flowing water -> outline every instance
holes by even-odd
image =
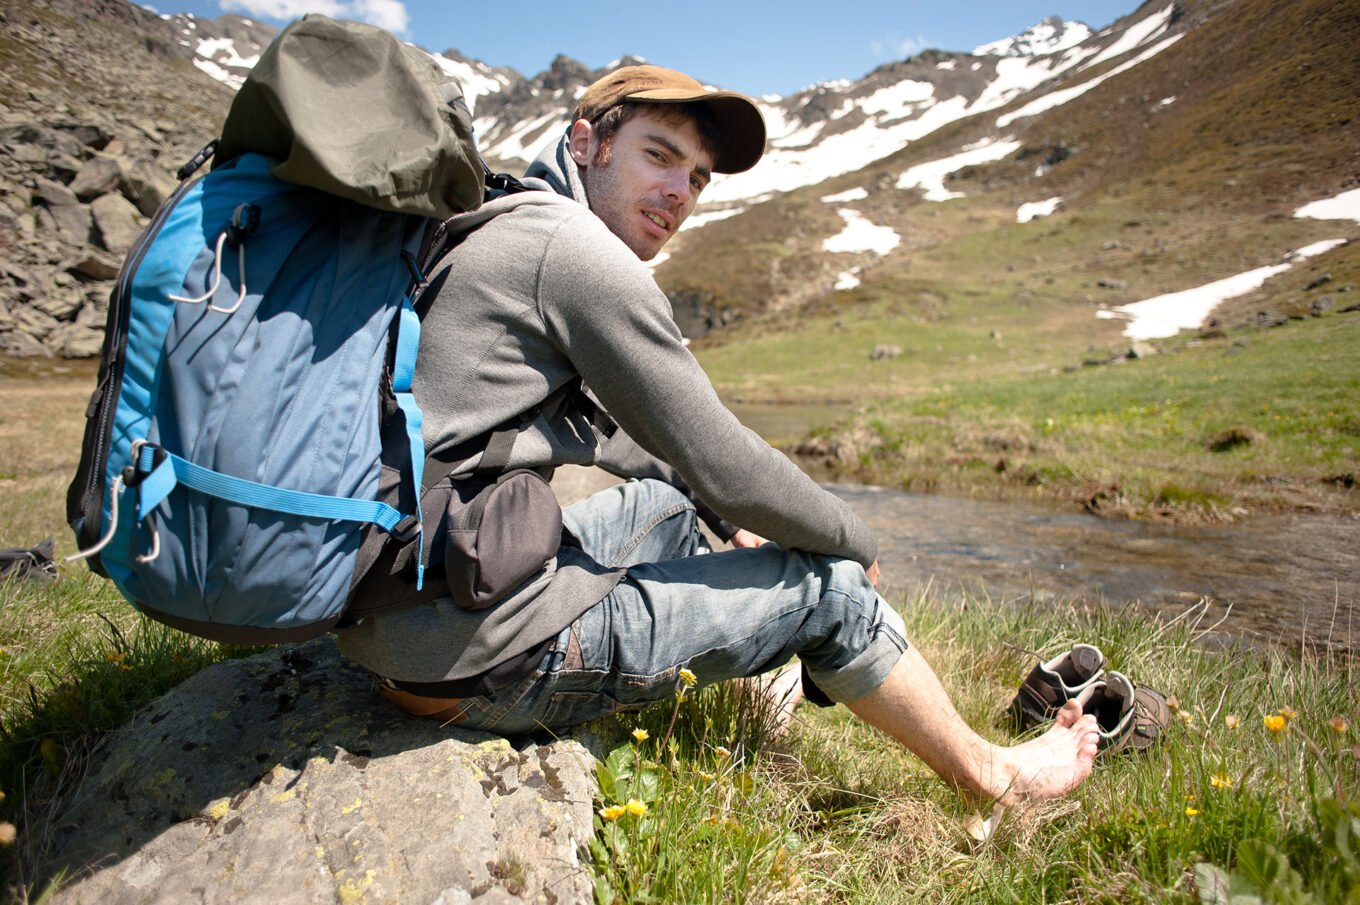
[[[909,493],[860,485],[833,484],[829,486],[878,532],[884,581],[900,587],[928,583],[983,591],[997,598],[1042,601],[1077,597],[1178,615],[1206,597],[1212,601],[1211,622],[1226,613],[1219,630],[1234,636],[1275,641],[1300,639],[1352,649],[1360,645],[1360,520],[1345,516],[1296,513],[1258,516],[1230,526],[1189,526],[1107,519],[1061,508]],[[827,407],[733,405],[739,419],[767,438],[786,438],[837,418]]]

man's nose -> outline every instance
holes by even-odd
[[[664,185],[664,190],[667,197],[674,199],[679,206],[687,205],[693,196],[689,173],[685,170],[677,168],[669,172]]]

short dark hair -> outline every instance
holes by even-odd
[[[609,108],[597,117],[591,124],[598,146],[595,161],[596,165],[607,165],[613,137],[625,123],[639,114],[655,116],[665,122],[677,125],[687,122],[692,123],[699,135],[701,145],[705,151],[716,157],[721,144],[719,126],[716,118],[705,103],[659,103],[625,100]]]

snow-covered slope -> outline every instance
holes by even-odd
[[[947,158],[926,166],[929,191],[951,171],[998,150],[1007,153],[1015,147],[1005,133],[1012,123],[1064,104],[1109,78],[1151,59],[1178,39],[1172,28],[1174,5],[1170,0],[1162,8],[1152,4],[1098,34],[1082,23],[1050,17],[1018,35],[981,45],[972,54],[931,51],[880,67],[859,80],[823,81],[793,95],[758,99],[769,129],[769,149],[761,165],[748,173],[717,177],[705,193],[704,205],[711,209],[738,205],[856,171],[962,118],[1010,107],[998,117],[988,152],[962,148],[957,162]],[[508,69],[496,69],[448,50],[434,56],[441,66],[460,81],[474,110],[479,146],[495,166],[517,171],[565,126],[570,109],[586,85],[603,73],[561,56],[531,79]],[[269,37],[267,28],[233,15],[206,21],[182,15],[171,18],[181,29],[181,44],[193,51],[196,66],[229,84],[237,86]]]

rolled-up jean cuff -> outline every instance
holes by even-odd
[[[831,699],[842,704],[861,698],[877,688],[884,682],[907,648],[905,625],[901,616],[880,597],[878,601],[878,623],[872,630],[872,638],[868,646],[849,663],[837,670],[827,671],[809,669],[809,674],[818,687]]]

